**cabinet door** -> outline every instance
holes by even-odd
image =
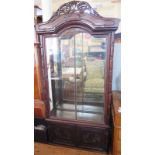
[[[53,102],[53,108],[59,115],[55,116],[67,119],[69,118],[66,112],[70,113],[71,119],[82,121],[91,121],[97,123],[104,123],[104,118],[103,114],[105,103],[105,81],[106,77],[105,73],[107,54],[107,44],[108,42],[107,35],[92,35],[82,29],[76,28],[67,30],[57,37],[49,37],[51,36],[45,38],[46,50],[47,65],[48,69],[49,91],[49,96],[52,96]]]
[[[108,151],[109,140],[108,137],[109,139],[108,133],[109,135],[108,129],[93,128],[91,127],[79,127],[78,130],[78,134],[77,136],[79,137],[78,142],[80,144],[77,144],[81,147],[85,148],[89,148],[93,149],[100,150]]]
[[[66,124],[68,125],[61,123],[51,123],[48,128],[48,132],[49,142],[57,143],[61,144],[70,145],[74,146],[76,143],[75,138],[76,140],[76,127],[73,125]]]

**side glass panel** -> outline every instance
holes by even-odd
[[[88,33],[83,32],[79,29],[74,29],[67,31],[57,38],[46,38],[46,49],[48,66],[49,74],[49,81],[51,92],[49,92],[52,97],[53,107],[54,107],[52,113],[57,117],[68,119],[91,121],[98,123],[103,121],[104,97],[104,75],[106,56],[106,49],[107,51],[106,43],[107,41],[105,37],[97,36],[92,36]]]
[[[47,63],[48,73],[49,89],[49,96],[51,101],[50,108],[51,110],[56,107],[56,104],[61,102],[59,96],[61,96],[61,80],[60,76],[61,70],[59,63],[60,65],[60,57],[59,42],[58,38],[46,38],[46,53]]]
[[[98,36],[91,36],[90,34],[86,33],[80,33],[75,35],[76,40],[75,44],[76,62],[77,65],[76,70],[79,70],[79,72],[76,72],[76,76],[78,80],[76,81],[77,105],[78,112],[77,115],[77,119],[88,120],[96,121],[100,120],[100,122],[103,118],[104,97],[104,70],[106,54],[106,39],[102,37]]]

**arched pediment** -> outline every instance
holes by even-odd
[[[106,18],[99,15],[87,2],[79,1],[72,1],[62,5],[47,22],[41,23],[37,25],[36,26],[36,30],[38,34],[51,33],[55,33],[62,29],[64,27],[73,25],[76,26],[81,25],[85,26],[89,28],[93,31],[115,31],[118,27],[119,19],[111,18]]]

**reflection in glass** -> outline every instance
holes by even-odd
[[[52,38],[51,46],[47,53],[47,58],[49,61],[48,67],[50,70],[51,76],[50,74],[51,81],[54,109],[56,117],[63,117],[69,119],[75,119],[99,122],[103,121],[104,94],[104,69],[106,57],[106,38],[99,36],[92,36],[89,34],[75,29],[72,31],[67,31],[62,35],[58,38]],[[47,40],[51,38],[47,38],[46,43],[49,41]]]

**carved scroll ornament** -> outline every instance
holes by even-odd
[[[72,1],[62,5],[47,22],[38,24],[36,27],[36,29],[38,33],[55,32],[57,28],[58,29],[61,29],[63,24],[68,22],[69,24],[72,20],[72,25],[74,21],[75,23],[73,24],[86,24],[94,30],[99,28],[100,29],[107,29],[105,28],[117,29],[118,23],[118,19],[110,18],[105,18],[99,15],[87,2],[81,1]]]

